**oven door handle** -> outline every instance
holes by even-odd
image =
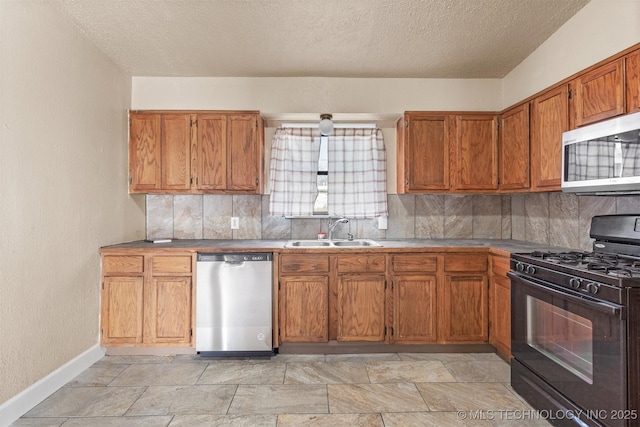
[[[604,302],[594,301],[583,297],[560,291],[554,288],[528,279],[513,272],[508,272],[507,274],[512,280],[515,279],[522,281],[524,284],[544,291],[587,307],[594,310],[605,313],[612,316],[620,316],[622,307]]]

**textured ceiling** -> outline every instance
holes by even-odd
[[[590,0],[54,0],[57,7],[74,21],[85,34],[122,68],[135,76],[280,77],[288,76],[348,77],[501,78],[516,66]]]

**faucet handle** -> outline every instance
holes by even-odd
[[[349,233],[347,233],[347,237],[349,241],[350,241],[354,240],[354,238],[353,234]]]

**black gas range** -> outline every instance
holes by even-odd
[[[610,215],[593,217],[589,236],[595,239],[592,252],[557,251],[512,254],[510,276],[512,287],[512,372],[511,379],[513,388],[535,407],[556,415],[548,420],[557,425],[621,426],[639,425],[640,412],[640,215]]]

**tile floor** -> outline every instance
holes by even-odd
[[[496,355],[489,353],[387,353],[383,354],[317,355],[298,355],[284,354],[262,359],[202,359],[196,356],[106,356],[19,419],[12,426],[64,427],[81,426],[252,426],[288,427],[293,426],[453,426],[462,425],[485,426],[548,426],[547,421],[536,419],[534,411],[509,387],[509,365]]]

